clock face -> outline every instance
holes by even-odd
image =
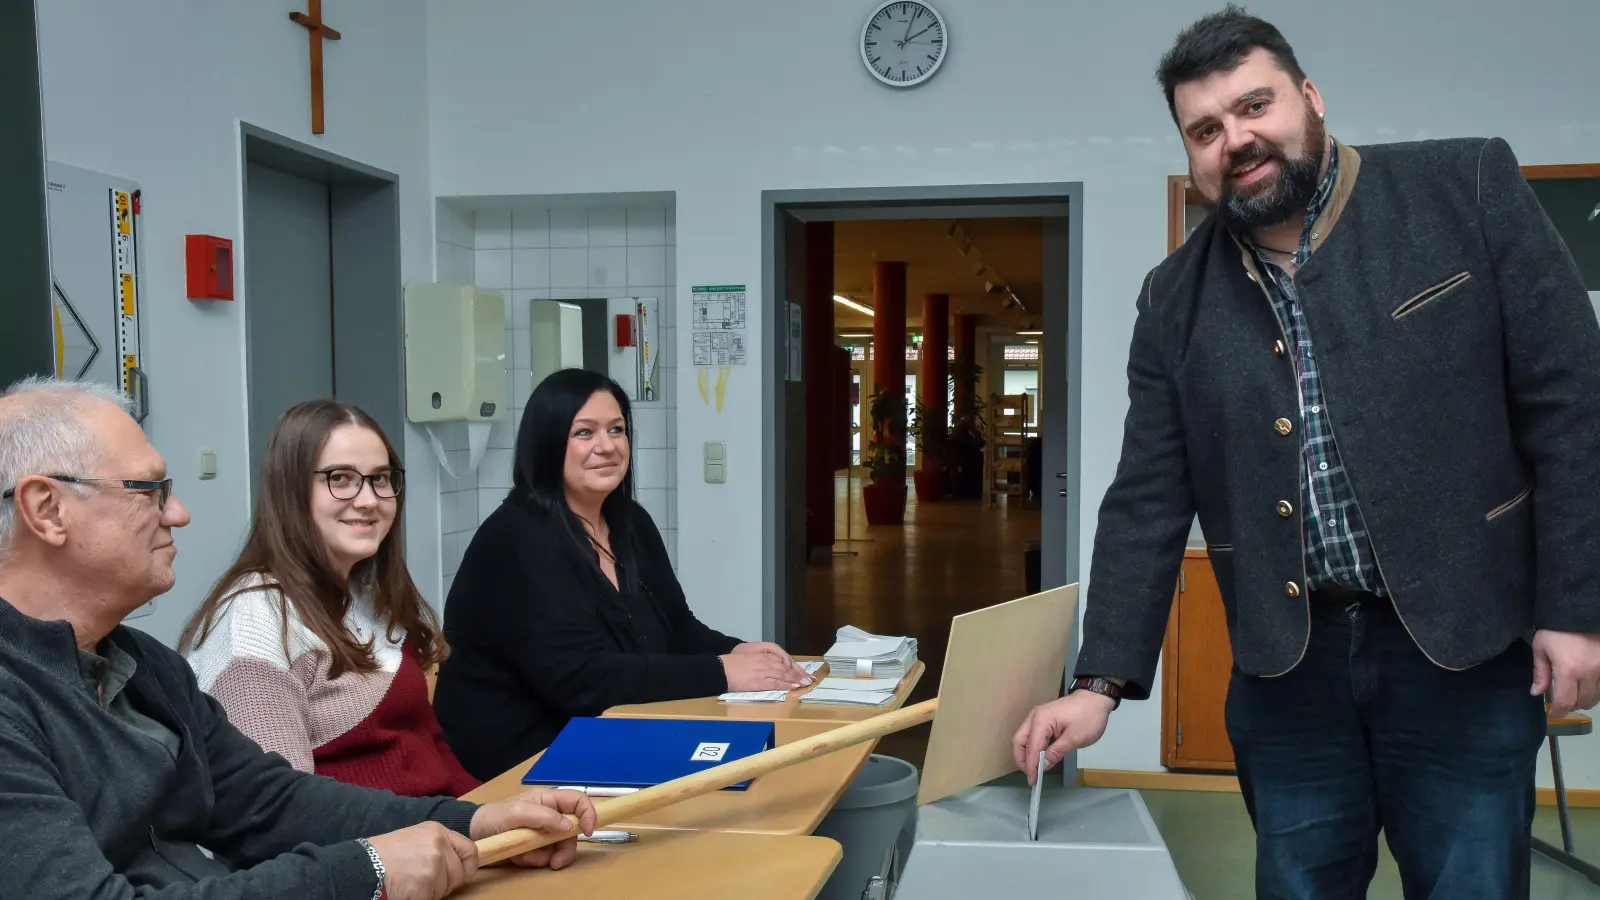
[[[883,83],[897,87],[913,86],[930,78],[943,62],[947,49],[947,34],[944,21],[937,11],[927,4],[913,0],[889,0],[876,8],[863,27],[860,47],[863,61],[873,76]]]

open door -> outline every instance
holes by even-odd
[[[778,209],[776,213],[782,237],[781,249],[773,263],[775,289],[766,313],[774,323],[774,335],[780,326],[785,339],[773,341],[768,377],[776,380],[777,409],[772,411],[777,425],[773,449],[778,480],[774,503],[776,532],[768,551],[777,576],[773,581],[777,593],[767,605],[773,639],[785,647],[804,637],[806,559],[805,382],[790,377],[790,354],[798,355],[802,349],[789,337],[790,303],[801,303],[806,291],[806,224],[786,210]]]
[[[1041,589],[1046,591],[1079,582],[1079,468],[1071,457],[1071,448],[1080,446],[1076,413],[1081,401],[1081,362],[1073,349],[1081,324],[1081,305],[1073,296],[1072,270],[1080,264],[1081,242],[1074,239],[1068,215],[1042,217],[1042,291],[1043,301],[1040,384],[1040,421],[1042,445],[1041,532]],[[1069,629],[1066,667],[1061,688],[1063,693],[1075,667],[1081,628]],[[1058,771],[1069,786],[1076,783],[1078,766],[1076,750],[1065,757]],[[1073,613],[1081,617],[1081,605]]]
[[[1072,483],[1073,467],[1069,466],[1070,447],[1074,446],[1071,410],[1077,403],[1076,380],[1068,376],[1069,335],[1077,324],[1070,322],[1068,218],[1061,216],[1043,217],[1043,302],[1040,385],[1041,406],[1039,411],[1043,456],[1043,484],[1041,502],[1041,589],[1048,590],[1076,581],[1077,563],[1069,529],[1075,528],[1077,516],[1076,485]]]

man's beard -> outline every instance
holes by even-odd
[[[1220,196],[1212,209],[1227,227],[1239,233],[1248,233],[1257,229],[1281,224],[1304,212],[1317,191],[1327,145],[1326,132],[1322,122],[1308,103],[1305,148],[1302,157],[1290,160],[1278,145],[1261,139],[1231,155],[1224,168],[1219,190]],[[1251,193],[1234,193],[1231,188],[1231,172],[1253,161],[1274,159],[1281,164],[1275,181],[1251,186]]]

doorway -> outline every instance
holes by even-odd
[[[0,305],[0,389],[28,375],[47,375],[54,371],[51,336],[51,290],[46,193],[46,171],[35,3],[10,3],[0,6],[0,80],[7,88],[0,96],[0,121],[6,122],[9,137],[0,143],[0,182],[8,201],[7,215],[0,219],[0,268],[6,273],[7,301]]]
[[[403,329],[398,190],[397,176],[243,124],[244,227],[242,252],[245,293],[248,449],[253,497],[266,444],[280,415],[297,402],[331,396],[366,410],[397,444],[404,435]]]
[[[815,652],[838,625],[855,624],[873,630],[870,622],[851,621],[852,610],[808,604],[808,581],[815,577],[815,538],[806,535],[807,384],[791,354],[804,354],[801,343],[825,340],[824,326],[795,320],[816,308],[816,287],[807,281],[834,277],[818,273],[817,259],[833,257],[833,249],[808,251],[808,242],[843,246],[863,224],[933,228],[956,245],[983,244],[988,233],[1019,222],[1032,229],[1036,286],[1025,299],[1033,325],[1001,321],[978,325],[967,358],[985,370],[978,391],[985,402],[1015,386],[1019,395],[1041,400],[1025,418],[1040,437],[1033,449],[1039,484],[1033,487],[1032,535],[1039,539],[1039,575],[1025,580],[1021,575],[1030,559],[1018,529],[996,534],[1017,583],[978,605],[1021,597],[1034,582],[1042,590],[1078,581],[1078,424],[1081,419],[1081,185],[1045,184],[764,192],[764,339],[770,362],[763,373],[764,503],[773,512],[764,522],[764,634],[800,652]],[[860,516],[861,455],[870,444],[871,398],[892,392],[873,384],[872,318],[861,319],[851,303],[829,308],[842,365],[824,386],[835,394],[843,429],[837,454],[854,468],[837,482],[849,516]],[[949,618],[936,622],[918,609],[917,580],[892,573],[873,582],[874,603],[899,605],[892,619],[915,621],[921,659],[929,668],[912,697],[936,694]],[[908,515],[904,529],[885,526],[870,533],[876,556],[904,547],[903,572],[917,566],[916,532],[926,527],[955,531],[946,509]],[[936,349],[921,337],[943,342],[947,337],[917,320],[922,297],[908,296],[908,345],[887,349],[913,360]],[[907,412],[921,402],[924,417],[940,415],[930,405],[943,390],[917,390],[918,363],[910,362],[904,376]],[[983,502],[971,502],[965,510],[990,516],[991,461],[981,455]],[[1023,506],[1027,488],[1020,484],[997,504],[1004,512]],[[1005,358],[1011,349],[1035,353],[1031,367]],[[915,442],[901,449],[909,470],[917,466]],[[845,524],[833,530],[837,545],[848,555]],[[862,538],[859,519],[846,519],[855,538]],[[962,311],[951,295],[949,311],[976,314],[976,307]],[[1016,481],[1024,482],[1026,469],[1019,466]],[[844,299],[871,303],[869,295]],[[949,347],[961,340],[951,329]],[[957,260],[969,268],[976,257]],[[791,328],[805,339],[792,341]]]
[[[1592,300],[1600,313],[1600,163],[1580,164],[1524,166],[1522,171],[1543,208],[1573,257]]]

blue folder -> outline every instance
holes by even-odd
[[[776,740],[773,722],[682,719],[606,718],[572,718],[521,780],[525,784],[565,786],[645,788],[772,748]],[[734,790],[746,790],[749,780],[728,787]]]

